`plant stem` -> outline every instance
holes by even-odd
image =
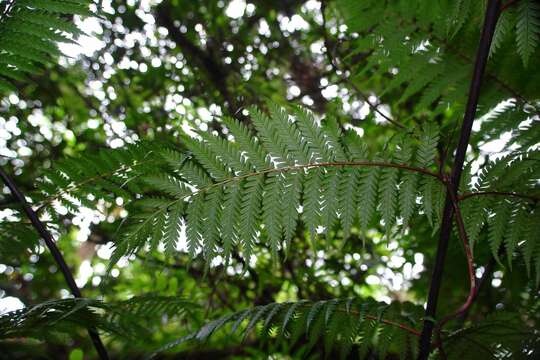
[[[514,192],[487,191],[481,191],[479,192],[465,193],[458,197],[458,201],[462,201],[475,196],[501,196],[516,197],[535,202],[540,201],[540,197],[532,195],[516,193]]]
[[[489,0],[487,7],[480,41],[477,51],[473,74],[469,90],[469,94],[453,166],[449,181],[450,181],[445,202],[436,256],[427,303],[423,328],[419,344],[418,360],[426,360],[431,352],[431,339],[433,331],[438,298],[441,285],[447,249],[452,227],[453,208],[452,197],[457,196],[457,191],[460,181],[462,171],[479,97],[481,84],[487,61],[493,35],[500,11],[500,0]]]
[[[44,241],[63,275],[68,286],[75,298],[82,298],[82,294],[75,281],[72,274],[61,253],[55,243],[50,233],[46,228],[30,205],[27,202],[23,193],[18,188],[13,180],[0,167],[0,176],[13,195],[21,205],[24,211],[34,227]],[[109,360],[107,352],[103,344],[97,331],[93,328],[89,328],[88,333],[101,360]]]

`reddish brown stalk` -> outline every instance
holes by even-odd
[[[507,4],[502,5],[501,9],[501,13],[510,7],[514,5],[519,1],[517,0],[511,0],[506,3]]]
[[[403,324],[397,322],[389,321],[391,320],[379,319],[378,317],[370,315],[365,315],[366,318],[373,320],[377,320],[388,325],[394,326],[406,331],[418,337],[420,337],[421,333],[420,331]]]
[[[461,315],[467,311],[473,303],[476,297],[477,291],[474,264],[474,260],[472,252],[461,213],[458,203],[458,200],[455,194],[452,190],[449,182],[445,181],[449,191],[450,197],[454,211],[459,236],[462,241],[467,261],[468,274],[470,286],[469,294],[464,304],[454,312],[444,317],[438,324],[435,330],[437,341],[436,345],[439,349],[444,359],[446,357],[442,347],[441,332],[446,323],[455,318]]]
[[[388,325],[397,327],[414,335],[418,337],[421,335],[421,332],[407,325],[389,320],[383,319],[373,315],[365,314],[364,317],[368,319],[378,321],[380,322]],[[347,310],[339,309],[336,311],[346,311],[351,314],[358,315],[358,317],[361,313],[355,310]]]

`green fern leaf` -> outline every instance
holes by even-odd
[[[185,184],[178,179],[172,176],[162,174],[158,175],[148,176],[143,180],[156,189],[177,198],[182,198],[191,194],[191,191],[187,188]]]
[[[433,164],[437,151],[437,146],[439,139],[439,131],[436,125],[432,123],[427,123],[424,127],[419,139],[419,146],[416,155],[416,160],[419,167],[425,168],[429,167]]]
[[[339,206],[338,202],[339,188],[342,170],[343,169],[335,167],[328,169],[323,179],[322,202],[323,207],[322,212],[323,223],[326,229],[326,232],[329,233],[331,229],[336,222],[338,217]]]
[[[283,200],[282,196],[283,196],[281,173],[271,173],[266,177],[266,181],[264,187],[263,201],[262,204],[263,220],[268,237],[272,254],[275,260],[277,259],[278,249],[281,242],[283,230],[282,227],[282,220],[283,218],[281,210],[281,203]]]
[[[517,5],[517,11],[516,32],[518,53],[519,53],[522,59],[524,66],[527,67],[529,60],[540,40],[540,4],[533,0],[522,0]]]
[[[295,124],[289,120],[289,116],[284,109],[274,104],[269,104],[270,112],[272,116],[272,121],[276,126],[275,131],[278,138],[284,141],[287,154],[287,162],[290,164],[294,164],[296,159],[305,164],[309,164],[309,150],[305,141],[303,141],[302,136]]]
[[[203,255],[209,265],[210,260],[214,258],[219,238],[220,230],[220,223],[222,212],[221,208],[222,196],[222,191],[221,187],[215,187],[206,193],[204,208],[204,217],[203,240]]]
[[[328,147],[330,152],[332,161],[338,161],[342,162],[348,160],[340,140],[343,135],[338,123],[334,117],[327,117],[322,125],[324,133],[325,133]]]
[[[338,193],[340,217],[343,229],[345,239],[349,237],[352,226],[356,218],[358,199],[358,192],[359,180],[361,172],[358,168],[345,168],[342,175]]]
[[[240,148],[245,154],[247,163],[252,165],[255,170],[259,171],[272,167],[265,152],[260,144],[256,142],[256,139],[251,133],[248,128],[237,120],[229,117],[224,117],[223,122],[231,132],[234,137],[234,141],[238,144]]]
[[[526,223],[527,215],[523,207],[519,207],[514,209],[509,223],[508,234],[505,240],[505,247],[508,261],[508,265],[511,271],[512,267],[512,260],[514,256],[514,250],[517,248],[518,244],[522,239],[522,237]]]
[[[224,188],[224,201],[223,208],[224,210],[222,214],[221,236],[223,244],[223,255],[226,263],[228,263],[233,248],[238,242],[239,235],[238,234],[239,218],[242,196],[240,184],[237,182],[233,182]]]
[[[240,224],[239,228],[240,240],[245,259],[249,261],[252,253],[252,249],[258,237],[258,222],[260,214],[260,205],[262,197],[264,181],[264,176],[260,175],[248,177],[244,183],[242,200],[240,210]]]
[[[204,231],[203,213],[204,209],[204,193],[197,193],[192,198],[187,208],[186,214],[187,218],[187,223],[186,232],[188,252],[191,258],[194,258],[197,251],[201,246],[202,242],[202,235]]]
[[[303,173],[294,171],[290,172],[283,173],[283,198],[281,202],[281,207],[285,245],[288,251],[290,241],[291,241],[295,233],[299,216],[298,208],[300,207],[301,190],[302,190]]]
[[[183,201],[176,201],[168,215],[168,218],[164,230],[163,241],[165,245],[165,250],[168,255],[172,255],[176,249],[176,245],[179,239],[182,221],[182,217],[184,205]]]
[[[494,214],[488,220],[488,239],[491,250],[493,255],[496,260],[500,263],[499,256],[499,250],[504,238],[504,235],[507,229],[507,222],[510,216],[511,212],[511,204],[505,200],[499,202],[499,203],[495,209]]]
[[[359,200],[362,204],[359,209],[360,213],[360,222],[363,229],[366,230],[373,216],[375,210],[377,197],[377,187],[379,175],[379,169],[376,167],[367,167],[362,169],[362,174],[360,188],[359,190],[360,194],[360,200]]]
[[[304,183],[303,216],[304,221],[310,232],[311,240],[314,241],[317,233],[317,228],[321,223],[321,197],[322,193],[321,190],[323,182],[323,178],[324,174],[322,169],[318,168],[311,168],[305,176],[306,179]]]
[[[217,181],[222,181],[229,178],[233,175],[219,159],[219,154],[206,145],[201,141],[196,140],[188,137],[188,136],[181,137],[188,148],[193,154],[196,159],[204,168],[210,175],[214,179]]]
[[[312,113],[302,108],[297,108],[295,112],[296,123],[303,137],[307,143],[307,147],[310,155],[310,163],[315,162],[327,162],[332,160],[332,154],[328,146],[324,135],[319,126],[318,126]]]
[[[396,208],[397,202],[397,190],[398,170],[394,168],[382,168],[379,192],[382,216],[386,230],[387,239],[390,239],[391,229],[395,221]]]
[[[292,165],[294,164],[288,154],[287,143],[286,145],[285,140],[281,137],[273,120],[258,109],[252,106],[249,110],[254,125],[257,130],[258,137],[262,140],[262,143],[278,167],[282,167],[286,164]]]
[[[495,53],[500,47],[513,26],[514,19],[512,14],[508,8],[505,12],[504,10],[499,17],[493,36],[492,42],[490,50],[489,57],[492,57]]]
[[[17,6],[26,6],[30,8],[34,8],[51,12],[59,13],[64,14],[93,15],[88,9],[88,5],[71,1],[55,0],[56,1],[44,0],[17,0]]]

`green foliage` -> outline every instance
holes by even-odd
[[[531,359],[537,357],[539,353],[538,339],[533,330],[528,327],[519,319],[519,315],[507,312],[500,311],[491,315],[482,321],[470,327],[459,330],[450,335],[444,347],[448,354],[448,359],[498,359],[502,358],[523,359]]]
[[[486,2],[469,0],[357,1],[313,2],[258,2],[248,4],[240,17],[231,17],[228,1],[110,2],[99,19],[104,48],[59,67],[48,67],[47,76],[38,76],[39,70],[60,54],[56,43],[73,41],[80,32],[70,19],[102,5],[84,0],[14,0],[0,3],[0,92],[21,91],[2,100],[0,122],[1,165],[11,174],[51,233],[85,295],[110,301],[60,299],[0,316],[0,338],[13,358],[54,357],[58,351],[71,357],[93,356],[83,328],[95,328],[111,337],[104,341],[112,356],[134,358],[165,343],[182,346],[173,357],[308,358],[415,358],[429,275],[433,265],[449,178],[470,82]],[[432,357],[449,358],[536,358],[539,348],[537,287],[540,282],[540,198],[538,76],[539,5],[534,0],[506,1],[495,31],[462,177],[454,210],[463,220],[466,236],[462,236],[459,221],[451,234],[442,293],[435,322],[458,309],[465,310],[433,340]],[[29,305],[42,298],[66,297],[64,278],[6,188],[0,196],[0,296],[16,296]],[[463,304],[469,293],[465,264],[482,277],[473,309]],[[167,294],[118,301],[146,291]],[[124,147],[95,151],[114,142]],[[472,259],[462,249],[467,241],[472,249]],[[355,297],[384,299],[385,304]]]
[[[530,196],[538,196],[538,184],[540,159],[538,151],[531,151],[524,153],[518,152],[490,162],[483,168],[474,184],[469,187],[470,194],[479,193],[484,195],[465,198],[461,203],[461,209],[469,239],[473,245],[478,241],[483,229],[487,226],[487,239],[494,259],[499,259],[499,252],[504,248],[509,266],[511,269],[513,259],[519,253],[524,254],[523,259],[528,273],[533,268],[538,269],[540,259],[531,255],[538,253],[538,244],[530,235],[535,232],[539,225],[535,222],[538,216],[539,208],[536,200],[524,197],[512,196],[512,194],[526,194]],[[536,282],[540,282],[540,273],[536,272]],[[508,194],[508,198],[499,194]]]
[[[376,210],[381,212],[389,236],[398,216],[411,218],[411,203],[419,194],[409,183],[400,199],[408,204],[398,205],[398,184],[411,173],[419,173],[423,183],[432,184],[428,179],[437,176],[429,170],[433,166],[436,140],[438,136],[436,128],[428,127],[419,135],[418,168],[395,162],[385,162],[344,155],[354,153],[343,144],[332,129],[331,120],[325,119],[320,126],[309,111],[298,109],[294,112],[294,123],[284,110],[272,105],[271,117],[252,107],[251,112],[258,133],[250,135],[251,141],[244,140],[229,142],[204,133],[200,139],[183,136],[187,152],[181,154],[166,150],[161,153],[175,173],[148,176],[144,179],[154,197],[156,190],[163,198],[145,197],[136,203],[150,211],[138,212],[125,237],[117,246],[114,259],[137,252],[149,242],[153,247],[162,241],[171,252],[179,239],[181,216],[187,224],[186,235],[189,253],[193,256],[201,250],[204,258],[209,261],[219,254],[228,261],[232,250],[237,246],[246,260],[250,258],[254,248],[265,238],[275,258],[285,241],[289,241],[296,228],[296,221],[300,218],[309,230],[313,241],[321,231],[328,232],[339,220],[349,230],[357,216],[355,208],[360,210],[359,216],[362,227],[367,228]],[[433,194],[444,190],[433,185],[425,201],[431,208],[429,215],[439,212],[439,206],[430,204],[438,199]],[[343,205],[339,196],[341,186],[359,190],[359,196],[349,197]],[[228,124],[240,138],[249,136],[237,120],[228,120]],[[411,156],[416,146],[413,139],[404,139],[401,148],[408,148]],[[165,235],[162,239],[160,232],[152,231],[158,219],[164,222]],[[257,165],[251,160],[250,153],[261,160]],[[375,205],[378,198],[382,199],[380,209]],[[353,137],[352,142],[360,142],[361,138]],[[297,212],[301,205],[301,217]]]
[[[272,303],[240,311],[209,322],[197,331],[165,346],[160,351],[172,348],[188,341],[204,342],[209,340],[211,336],[230,325],[229,337],[238,334],[244,339],[250,336],[257,329],[266,340],[274,343],[285,342],[290,348],[301,340],[303,345],[299,346],[296,356],[305,358],[314,352],[324,352],[328,354],[339,348],[340,358],[346,358],[353,349],[361,354],[372,349],[378,358],[383,359],[388,351],[401,354],[402,357],[410,357],[415,353],[418,324],[410,321],[421,313],[422,309],[409,303],[388,305],[371,300],[350,298],[326,300],[316,302],[304,301],[281,303]]]
[[[197,304],[174,297],[147,295],[132,298],[128,300],[112,303],[89,299],[73,299],[53,300],[42,303],[4,314],[0,316],[0,339],[10,339],[20,337],[30,337],[40,339],[48,339],[62,333],[69,334],[75,328],[93,327],[119,337],[135,339],[143,339],[149,335],[151,330],[148,325],[160,318],[167,317],[179,319],[186,318],[193,318],[198,310]]]
[[[527,66],[529,59],[537,46],[540,39],[540,4],[532,0],[524,0],[519,3],[517,7],[516,35],[518,51],[522,58],[524,65]]]
[[[77,213],[79,205],[96,208],[96,200],[100,199],[113,203],[118,196],[128,201],[141,191],[141,183],[139,179],[144,178],[148,183],[157,184],[163,189],[167,189],[169,195],[180,195],[184,185],[170,176],[156,175],[155,170],[160,163],[165,163],[159,152],[164,151],[160,145],[145,143],[138,143],[119,150],[103,150],[94,155],[67,159],[57,164],[54,169],[45,172],[42,180],[39,184],[40,196],[36,199],[40,202],[41,210],[46,210],[52,217],[57,214],[55,205],[63,206],[73,213]]]
[[[93,15],[89,10],[89,1],[85,0],[78,1],[40,0],[8,0],[2,3],[0,22],[0,78],[0,89],[1,93],[14,92],[18,89],[10,81],[21,81],[25,79],[24,75],[38,72],[38,64],[42,65],[50,62],[52,58],[61,54],[57,47],[56,42],[74,43],[73,37],[78,35],[82,32],[71,23],[62,18],[62,14],[79,15]]]

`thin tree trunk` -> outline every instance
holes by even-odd
[[[469,94],[454,162],[449,180],[450,184],[447,194],[444,208],[436,256],[427,303],[422,333],[419,344],[418,360],[426,360],[431,350],[431,340],[435,322],[437,303],[441,284],[448,244],[452,228],[453,208],[451,190],[456,197],[462,171],[479,97],[482,79],[484,73],[495,28],[500,12],[500,0],[489,0],[487,7],[480,41],[477,52],[473,74],[469,90]]]

